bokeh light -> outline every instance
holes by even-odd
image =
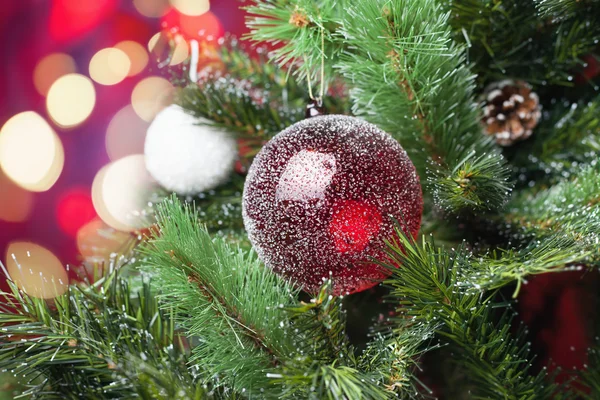
[[[174,38],[175,44],[175,48],[172,55],[170,63],[171,66],[177,65],[181,63],[186,60],[189,56],[189,46],[186,40],[180,34]]]
[[[172,42],[170,44],[166,34],[159,32],[151,37],[148,43],[148,49],[156,58],[160,62],[165,62],[169,59],[168,65],[172,66],[180,64],[188,58],[190,53],[190,47],[188,43],[182,35],[176,35],[172,38]]]
[[[210,7],[209,0],[170,0],[171,5],[178,11],[183,14],[194,16],[198,16],[203,14],[209,11]]]
[[[128,57],[130,61],[130,67],[127,76],[133,76],[138,74],[144,70],[148,63],[149,58],[147,53],[144,47],[140,44],[134,41],[126,40],[119,43],[115,45],[115,48],[122,50]]]
[[[67,289],[68,281],[68,275],[59,259],[49,250],[36,244],[28,242],[13,242],[9,244],[6,252],[5,263],[7,271],[11,278],[20,289],[31,296],[46,299],[53,298],[64,293]]]
[[[22,222],[28,219],[33,207],[34,201],[33,194],[30,192],[20,187],[13,182],[3,173],[2,169],[0,169],[0,220],[8,222]]]
[[[88,190],[78,189],[73,189],[62,195],[58,202],[56,213],[58,225],[61,230],[67,234],[74,237],[80,228],[93,219],[96,215],[92,201]]]
[[[0,167],[9,178],[24,189],[38,192],[45,191],[52,187],[62,172],[64,161],[64,154],[63,147],[58,137],[49,125],[41,116],[34,112],[29,111],[15,115],[7,121],[0,131]]]
[[[144,145],[147,129],[150,124],[146,121],[142,120],[136,113],[130,104],[117,112],[111,120],[108,126],[105,141],[107,153],[110,159],[114,161],[129,155],[136,154],[142,154],[144,151]]]
[[[52,39],[61,42],[65,42],[74,39],[81,39],[82,35],[102,23],[102,21],[113,13],[118,6],[119,0],[54,0],[52,1],[43,3],[51,3],[52,7],[50,13],[48,30]]]
[[[50,89],[46,100],[46,104],[49,115],[56,124],[62,127],[72,127],[78,125],[87,119],[93,110],[96,100],[95,90],[92,81],[88,78],[79,74],[69,74],[63,76],[54,82]]]
[[[163,19],[163,27],[167,29],[176,30],[185,35],[188,40],[195,39],[202,41],[210,41],[215,40],[224,35],[224,29],[218,17],[213,12],[208,11],[198,16],[193,16],[180,13],[175,10],[171,10]]]
[[[67,54],[61,53],[53,53],[41,59],[37,64],[34,70],[33,79],[35,88],[41,95],[46,96],[52,84],[59,78],[64,75],[76,72],[76,64],[73,58]]]
[[[164,15],[168,11],[169,7],[168,0],[133,0],[134,6],[139,13],[147,17],[160,17]]]
[[[81,227],[77,234],[77,246],[80,253],[87,261],[98,262],[106,261],[110,258],[111,254],[118,252],[131,237],[129,233],[119,231],[109,226],[99,219],[95,219]]]
[[[123,50],[116,48],[106,48],[97,52],[90,61],[89,68],[89,74],[92,79],[98,83],[104,85],[113,85],[118,83],[125,79],[130,72],[131,62],[128,56]]]
[[[123,231],[132,231],[144,228],[152,223],[143,215],[143,211],[147,206],[149,201],[159,188],[146,169],[143,155],[130,155],[107,165],[101,169],[95,178],[92,187],[92,200],[97,213],[104,222],[115,229]]]
[[[170,98],[172,94],[173,87],[169,81],[163,78],[157,77],[148,77],[138,83],[135,87],[132,93],[131,101],[133,108],[138,116],[144,120],[150,122],[159,111],[170,103]]]

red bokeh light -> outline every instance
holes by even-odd
[[[54,0],[52,6],[49,24],[49,29],[51,37],[58,42],[63,42],[77,38],[96,27],[102,21],[116,10],[119,0]]]
[[[206,40],[217,39],[224,36],[225,32],[223,27],[216,15],[209,11],[199,16],[190,16],[180,13],[172,9],[162,18],[162,25],[164,29],[168,29],[178,31],[189,39]]]
[[[58,225],[62,231],[69,235],[74,237],[81,227],[93,219],[96,215],[92,201],[89,189],[74,189],[63,194],[58,203],[56,212],[57,216]]]

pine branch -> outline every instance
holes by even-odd
[[[256,17],[250,20],[253,40],[281,42],[287,45],[275,54],[285,61],[305,55],[311,62],[306,68],[312,70],[317,59],[322,59],[320,47],[315,45],[314,39],[328,22],[324,43],[344,49],[339,56],[325,58],[324,62],[340,71],[350,86],[354,113],[378,125],[399,139],[423,175],[428,159],[432,160],[429,179],[438,205],[452,212],[466,210],[495,209],[503,204],[510,190],[502,157],[492,144],[480,132],[478,111],[473,104],[473,77],[464,64],[463,49],[452,45],[447,17],[433,0],[405,1],[382,0],[341,3],[329,0],[315,3],[315,7],[305,7],[305,0],[257,2],[250,10]],[[308,23],[300,27],[292,24],[294,12],[299,10],[307,15]]]
[[[456,40],[467,42],[469,49],[469,57],[482,85],[500,79],[513,78],[523,79],[534,85],[543,98],[554,85],[573,86],[573,75],[584,63],[582,58],[595,51],[597,41],[600,37],[600,28],[594,22],[600,15],[595,1],[547,0],[530,1],[504,0],[500,2],[493,0],[453,0],[449,5]]]
[[[586,387],[577,394],[583,398],[591,400],[600,398],[600,351],[597,345],[588,352],[588,364],[582,374],[581,376],[582,382]]]
[[[252,0],[252,5],[246,8],[248,14],[247,25],[250,29],[249,38],[255,41],[269,43],[276,45],[283,44],[274,50],[274,59],[279,66],[295,65],[293,73],[302,79],[321,84],[326,88],[333,76],[332,68],[343,49],[343,45],[336,37],[340,16],[351,2],[347,0],[268,0],[264,1]],[[320,75],[324,66],[324,76]]]
[[[582,269],[577,265],[588,260],[593,254],[592,245],[573,237],[565,237],[562,232],[545,237],[533,238],[529,244],[520,249],[498,250],[481,257],[474,257],[470,260],[471,266],[462,276],[463,289],[478,292],[485,290],[498,289],[513,283],[517,283],[513,297],[517,297],[522,284],[527,282],[529,276],[553,272],[561,272],[572,269]]]
[[[419,360],[424,353],[438,348],[440,345],[431,345],[435,331],[439,328],[439,324],[423,323],[406,323],[403,321],[395,327],[392,334],[379,334],[370,342],[358,361],[362,369],[374,379],[383,380],[385,388],[403,398],[419,398],[426,397],[432,394],[431,390],[419,380],[415,374],[419,369]]]
[[[220,59],[224,66],[225,72],[206,76],[198,82],[187,82],[176,97],[176,103],[197,119],[199,123],[211,125],[225,129],[243,140],[244,151],[242,155],[248,165],[265,142],[287,127],[304,118],[308,95],[305,85],[296,80],[287,69],[267,62],[265,49],[259,49],[256,56],[250,54],[235,41],[228,41],[222,47],[219,54]],[[347,114],[349,110],[348,101],[340,82],[333,82],[334,96],[329,96],[324,99],[324,107],[331,113]]]
[[[572,179],[564,181],[548,189],[537,192],[534,190],[524,191],[514,198],[507,208],[507,212],[504,216],[505,221],[518,228],[517,234],[540,240],[546,237],[559,236],[564,238],[565,243],[572,243],[579,247],[581,253],[587,256],[578,258],[578,262],[589,264],[598,264],[600,255],[597,246],[600,229],[600,166],[596,165],[581,169]]]
[[[550,17],[562,20],[572,18],[576,16],[582,16],[591,12],[589,11],[595,11],[594,8],[600,6],[600,2],[596,0],[536,0],[537,7],[542,17]]]
[[[586,103],[558,103],[547,115],[536,130],[532,140],[522,146],[511,161],[519,168],[520,173],[526,172],[530,179],[541,180],[550,180],[577,173],[582,165],[596,162],[597,154],[600,150],[600,96],[596,96],[593,100]]]
[[[269,385],[270,381],[268,374],[274,374],[282,360],[293,359],[299,343],[295,343],[289,319],[285,314],[284,306],[294,303],[296,292],[292,287],[261,266],[256,258],[230,247],[221,238],[212,239],[205,228],[197,225],[198,215],[190,206],[181,207],[178,201],[170,199],[158,208],[159,234],[151,238],[148,245],[142,249],[148,270],[156,277],[163,293],[160,297],[164,305],[177,309],[178,321],[189,336],[200,337],[200,343],[193,351],[192,362],[206,371],[202,377],[206,381],[219,377],[223,386],[251,396],[261,394],[268,398],[276,396],[277,388]]]
[[[304,118],[304,111],[303,104],[296,102],[294,104],[278,103],[285,100],[279,99],[277,104],[272,103],[269,93],[257,88],[252,87],[248,81],[242,81],[234,77],[227,76],[206,81],[200,84],[193,83],[182,89],[175,101],[197,119],[208,119],[205,123],[224,128],[245,138],[261,141],[265,141],[290,125]]]
[[[145,269],[152,273],[161,289],[160,301],[167,307],[175,309],[178,322],[190,337],[198,337],[198,344],[192,351],[191,361],[198,369],[201,381],[211,382],[217,379],[220,390],[241,394],[248,397],[273,398],[298,396],[302,398],[359,398],[372,399],[385,398],[385,394],[405,390],[411,384],[385,386],[391,381],[382,371],[362,370],[365,361],[358,362],[354,350],[345,336],[345,320],[340,299],[330,295],[327,284],[310,303],[297,302],[298,292],[271,271],[263,267],[253,254],[236,249],[220,238],[212,238],[204,227],[197,225],[198,213],[189,205],[183,207],[173,198],[158,207],[158,223],[160,230],[143,249]],[[409,359],[414,357],[427,335],[404,336],[402,340],[405,350],[395,369],[403,376],[410,376],[408,369],[414,365]]]
[[[452,252],[437,248],[432,241],[425,241],[421,244],[417,244],[398,229],[399,242],[389,246],[392,263],[402,264],[400,268],[393,268],[393,276],[387,282],[392,288],[392,295],[400,304],[399,312],[409,320],[441,324],[436,333],[457,348],[459,355],[455,361],[459,367],[467,369],[469,378],[474,383],[472,396],[479,399],[490,398],[521,399],[550,398],[557,387],[545,381],[545,372],[530,376],[529,346],[525,341],[523,327],[513,336],[511,332],[512,311],[502,303],[494,303],[495,291],[488,292],[464,290],[462,281],[466,271],[470,270],[470,256],[462,248]],[[505,307],[503,313],[498,310]]]
[[[169,310],[160,311],[146,276],[136,294],[129,282],[115,272],[91,286],[87,287],[71,286],[67,292],[50,302],[26,296],[10,281],[11,292],[0,294],[4,302],[17,313],[0,313],[0,370],[8,369],[28,383],[29,387],[22,395],[35,398],[78,399],[84,396],[91,399],[126,398],[137,397],[145,399],[172,399],[197,398],[205,393],[205,389],[196,385],[194,377],[187,368],[185,351],[176,335]]]

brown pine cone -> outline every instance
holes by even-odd
[[[484,116],[482,120],[485,126],[486,134],[494,136],[497,143],[502,146],[510,146],[519,141],[524,140],[530,137],[540,118],[541,114],[538,96],[527,83],[522,81],[505,80],[489,85],[485,92],[484,109]]]

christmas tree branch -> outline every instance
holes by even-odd
[[[523,327],[513,336],[510,329],[513,313],[505,303],[494,303],[495,291],[479,291],[463,290],[465,274],[472,268],[469,264],[471,256],[461,248],[451,253],[436,247],[432,241],[425,241],[421,244],[417,244],[398,229],[399,242],[390,246],[390,256],[394,263],[402,264],[400,268],[393,268],[393,275],[387,282],[392,288],[391,296],[399,302],[399,312],[409,320],[441,324],[436,332],[440,338],[450,343],[461,354],[455,361],[458,366],[467,370],[469,378],[473,383],[472,398],[550,398],[557,387],[545,381],[545,373],[530,375],[529,345],[525,341]]]
[[[466,210],[495,209],[503,204],[510,190],[507,180],[508,175],[502,157],[492,144],[480,132],[478,111],[473,104],[473,77],[464,64],[463,49],[452,44],[446,15],[433,0],[406,1],[394,0],[361,1],[345,4],[329,0],[315,3],[314,7],[304,7],[305,0],[256,2],[249,10],[255,15],[249,22],[253,29],[251,36],[256,40],[283,42],[286,46],[274,52],[276,56],[286,61],[304,54],[313,63],[305,68],[312,70],[318,58],[338,70],[345,78],[351,90],[354,113],[376,124],[399,139],[422,174],[428,168],[433,192],[438,204],[451,212]],[[322,39],[332,47],[344,49],[333,56],[323,57],[321,46],[317,46],[312,39],[325,30],[327,34]],[[293,25],[294,15],[299,11],[306,13],[309,23],[298,26]]]
[[[67,292],[51,301],[29,297],[22,292],[10,281],[11,292],[0,293],[4,303],[13,308],[13,313],[0,313],[0,370],[9,369],[29,386],[23,396],[63,399],[92,398],[96,399],[113,398],[173,399],[196,398],[206,391],[198,385],[186,365],[187,358],[181,342],[177,337],[169,310],[160,310],[147,277],[143,277],[136,290],[131,285],[131,281],[114,272],[90,286],[72,285]]]
[[[542,238],[535,239],[521,249],[498,250],[481,257],[473,257],[470,261],[470,268],[465,272],[462,286],[466,290],[476,291],[497,289],[513,283],[517,283],[513,296],[517,296],[522,284],[527,282],[528,276],[554,272],[561,272],[573,268],[577,268],[577,264],[587,261],[593,253],[590,245],[572,237],[566,237],[561,233]]]
[[[588,164],[597,161],[597,154],[600,150],[600,95],[590,101],[568,104],[560,103],[553,107],[549,116],[542,121],[531,141],[525,144],[513,158],[513,163],[519,167],[521,171],[528,171],[532,179],[546,179],[570,173],[576,173],[582,164]]]
[[[235,41],[231,40],[225,43],[220,50],[219,59],[223,64],[224,72],[217,72],[204,77],[198,82],[190,82],[181,89],[176,98],[177,103],[202,123],[223,128],[243,139],[245,148],[243,156],[251,160],[267,140],[294,123],[304,118],[308,95],[306,88],[291,75],[287,69],[268,62],[265,49],[258,49],[256,56],[249,53]],[[336,90],[336,96],[327,97],[324,102],[325,108],[331,113],[347,114],[349,110],[347,99],[342,90]],[[339,84],[331,89],[340,89]]]
[[[201,380],[212,381],[216,376],[222,389],[252,397],[274,398],[299,396],[303,398],[343,398],[344,394],[369,399],[385,398],[385,393],[415,391],[409,379],[414,363],[411,359],[418,355],[427,336],[421,328],[422,335],[401,334],[398,340],[405,352],[396,349],[395,374],[378,368],[365,357],[358,359],[345,334],[345,320],[340,298],[330,296],[328,284],[308,303],[298,302],[297,291],[272,272],[261,265],[254,255],[234,248],[220,238],[212,238],[204,227],[197,224],[198,214],[191,206],[183,206],[173,198],[158,207],[159,231],[142,250],[144,269],[152,273],[161,290],[160,298],[165,307],[175,309],[178,322],[190,337],[198,338],[198,344],[192,351],[191,361],[198,369]],[[390,354],[385,362],[392,363]]]
[[[449,3],[452,17],[451,21],[457,40],[466,42],[469,47],[469,57],[474,63],[474,70],[483,84],[502,79],[511,78],[523,79],[536,86],[543,98],[552,85],[573,86],[573,75],[584,63],[582,58],[595,51],[600,33],[600,28],[593,22],[599,18],[598,6],[594,7],[595,1],[546,0],[532,1],[506,0],[499,2],[492,0],[454,0]]]
[[[276,44],[282,44],[274,51],[276,64],[283,66],[294,65],[294,74],[298,75],[300,79],[306,79],[311,87],[313,82],[320,84],[324,91],[333,77],[332,68],[335,64],[343,48],[343,44],[336,37],[341,15],[350,4],[349,0],[283,0],[271,0],[261,1],[253,0],[251,6],[247,7],[248,16],[247,25],[251,30],[248,37],[255,41]],[[316,93],[315,98],[320,94]]]
[[[505,221],[517,227],[519,235],[525,235],[537,240],[541,240],[545,237],[562,236],[566,242],[574,243],[586,257],[579,257],[578,262],[589,264],[598,264],[600,255],[598,251],[598,232],[600,232],[600,166],[596,165],[581,169],[572,179],[564,181],[548,189],[537,192],[533,190],[524,191],[514,198],[507,208],[507,212],[504,216]]]
[[[291,286],[261,266],[257,259],[227,245],[223,239],[213,239],[204,228],[198,225],[198,214],[189,206],[181,207],[179,202],[172,198],[160,206],[157,213],[160,231],[142,250],[148,270],[155,276],[161,288],[161,300],[164,304],[177,310],[178,321],[189,335],[201,338],[199,345],[193,349],[192,362],[207,372],[202,379],[209,380],[218,375],[226,388],[233,388],[234,392],[256,395],[260,393],[267,397],[276,396],[277,388],[270,385],[269,374],[275,374],[282,361],[294,358],[297,345],[293,343],[295,336],[291,332],[291,324],[283,307],[294,303],[296,292]],[[266,392],[259,392],[260,388],[267,388]]]

